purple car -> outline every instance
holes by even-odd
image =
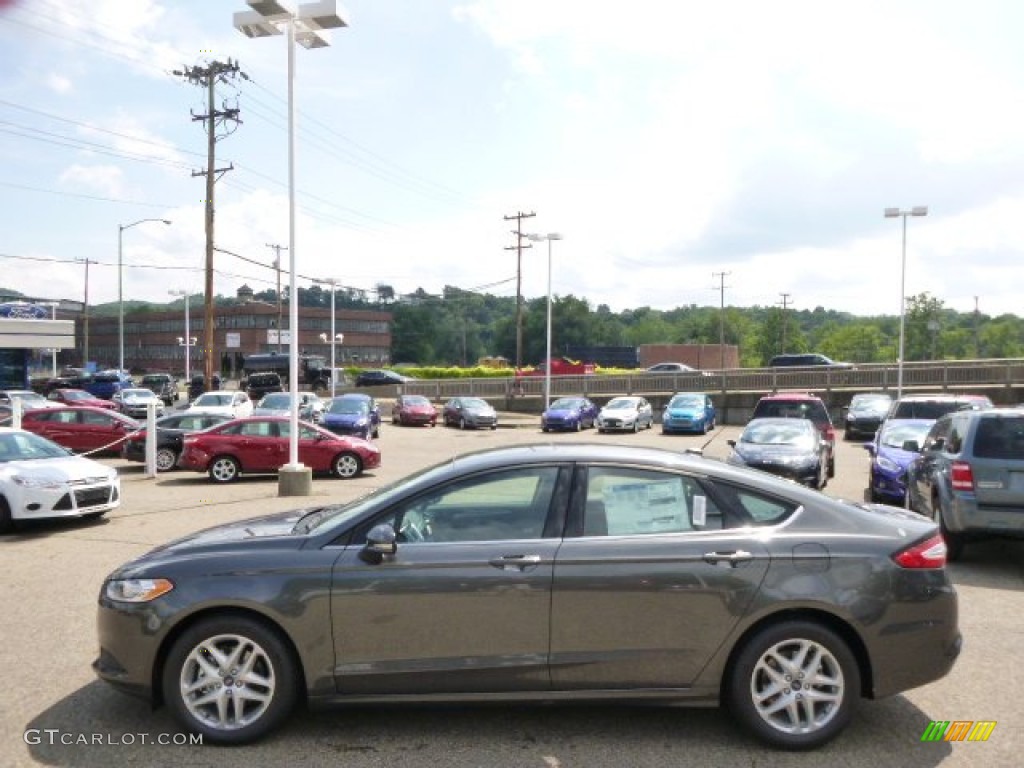
[[[869,473],[869,490],[872,502],[893,503],[901,506],[905,503],[907,467],[918,457],[920,448],[929,430],[934,423],[935,419],[891,419],[884,422],[871,442],[864,444],[864,448],[872,455]]]
[[[564,397],[556,400],[543,412],[541,419],[542,431],[561,430],[581,431],[587,428],[593,428],[598,412],[597,406],[586,397]]]

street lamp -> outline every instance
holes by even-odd
[[[339,281],[333,278],[313,280],[317,283],[330,285],[331,293],[331,310],[330,329],[331,351],[331,398],[335,396],[336,385],[335,383],[336,377],[335,370],[336,366],[335,351],[335,341],[342,343],[345,335],[335,332],[335,319],[336,315],[335,304],[335,295],[336,287]],[[321,340],[325,342],[328,340],[326,334],[320,334]]]
[[[190,336],[190,323],[189,292],[185,290],[170,290],[169,295],[183,297],[185,306],[184,324],[185,330],[185,336],[177,338],[178,344],[185,348],[185,378],[186,388],[190,385],[191,381],[190,370],[190,364],[191,348],[197,345],[197,338]]]
[[[298,454],[298,352],[299,334],[296,259],[295,132],[294,74],[295,66],[295,41],[307,49],[329,46],[327,29],[347,27],[347,21],[338,14],[335,0],[321,0],[301,5],[296,9],[290,0],[247,0],[251,10],[233,14],[233,25],[247,37],[256,38],[281,34],[283,28],[287,35],[288,115],[289,258],[290,262],[290,305],[289,310],[291,335],[289,351],[290,428],[289,437],[289,463],[282,468],[279,477],[279,495],[308,495],[312,493],[311,471],[300,464]]]
[[[154,218],[147,218],[125,225],[119,225],[118,242],[118,326],[119,348],[118,371],[124,372],[124,317],[123,294],[123,231],[143,223],[160,221],[166,225],[172,224],[170,220]]]
[[[547,241],[548,247],[547,309],[546,338],[545,387],[544,401],[545,411],[550,407],[551,387],[552,321],[552,241],[564,239],[560,233],[550,233],[546,235],[530,234],[525,236],[533,242]]]
[[[926,216],[928,211],[927,206],[915,206],[908,210],[904,210],[897,208],[884,208],[884,218],[893,218],[902,217],[902,246],[901,269],[900,298],[900,315],[898,361],[897,398],[902,397],[905,335],[905,283],[906,261],[906,229],[908,216]]]

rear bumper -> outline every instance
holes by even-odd
[[[958,494],[954,496],[950,514],[943,520],[950,531],[956,532],[1011,536],[1024,538],[1024,507],[1004,506],[979,506],[974,494]]]

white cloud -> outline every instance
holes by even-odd
[[[110,197],[118,197],[124,194],[123,174],[120,168],[108,165],[88,165],[74,164],[59,175],[59,182],[62,186],[76,190],[85,189],[96,191]]]

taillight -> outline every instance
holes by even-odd
[[[951,465],[951,481],[953,490],[968,491],[974,491],[974,484],[973,473],[970,464],[962,461],[953,461]]]
[[[932,569],[945,567],[947,555],[947,547],[941,534],[936,534],[928,539],[913,545],[893,555],[892,559],[903,568],[912,569]]]
[[[825,430],[825,436],[827,441],[834,442],[835,440],[836,434],[835,430],[833,426],[827,426]]]

